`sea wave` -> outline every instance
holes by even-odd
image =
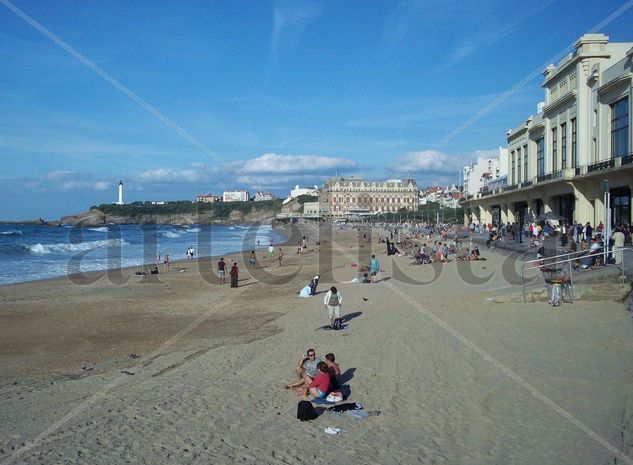
[[[172,231],[166,231],[161,233],[161,236],[167,238],[177,238],[181,237],[182,234],[179,234]]]
[[[200,228],[194,227],[196,228],[191,228],[187,229],[187,232],[191,233],[195,233],[200,232]]]
[[[109,240],[91,241],[72,244],[65,243],[45,244],[38,243],[38,244],[26,246],[31,253],[37,254],[60,253],[68,252],[87,251],[99,248],[110,247],[119,247],[129,245],[128,241],[117,239],[111,239]]]
[[[0,232],[0,235],[21,235],[24,233],[20,230],[8,230],[10,231],[6,231]]]
[[[104,226],[105,227],[89,228],[88,229],[88,230],[96,232],[108,232],[109,230],[108,228]]]

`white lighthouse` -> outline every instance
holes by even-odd
[[[116,203],[116,204],[121,205],[123,205],[123,183],[121,179],[118,186],[118,200]]]

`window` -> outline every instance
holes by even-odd
[[[575,118],[571,120],[571,158],[572,168],[576,168],[578,164],[577,155],[577,129],[576,120]]]
[[[544,137],[542,137],[537,140],[537,176],[542,176],[545,170],[544,155]]]
[[[614,189],[610,190],[612,206],[612,225],[626,224],[630,224],[630,214],[631,192],[627,186],[626,187]]]
[[[524,178],[524,182],[528,182],[528,145],[524,145],[523,148],[523,155],[524,167],[523,172]]]
[[[521,181],[522,179],[522,175],[521,170],[522,166],[521,159],[521,150],[519,147],[517,150],[517,183]]]
[[[626,155],[628,152],[629,109],[628,108],[628,96],[611,105],[611,157],[620,157]]]
[[[566,127],[566,123],[562,123],[560,128],[561,132],[561,168],[564,169],[567,167],[567,140]]]
[[[515,179],[515,170],[516,164],[515,157],[515,153],[513,150],[511,153],[511,161],[512,165],[511,176],[511,183],[512,185],[516,184]]]
[[[552,172],[556,171],[558,168],[558,154],[557,150],[558,140],[557,128],[553,128],[551,131],[552,137]]]

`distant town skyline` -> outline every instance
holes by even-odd
[[[323,1],[195,2],[174,6],[144,1],[116,6],[94,3],[0,0],[0,156],[4,163],[0,181],[0,220],[38,218],[52,219],[99,204],[116,202],[119,179],[125,182],[125,203],[141,200],[195,200],[196,195],[230,190],[267,191],[283,197],[296,185],[313,186],[334,175],[357,175],[375,181],[413,176],[420,187],[458,183],[462,167],[480,157],[495,157],[506,144],[506,131],[536,112],[536,102],[543,100],[541,72],[549,60],[571,50],[574,41],[597,26],[615,42],[633,41],[633,12],[628,2],[579,0],[572,5],[546,0],[535,5],[497,0],[468,1],[332,2]]]

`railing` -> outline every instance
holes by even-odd
[[[633,251],[632,247],[624,247],[616,249],[603,246],[600,250],[592,253],[586,253],[589,251],[583,251],[571,252],[554,256],[531,260],[524,263],[521,271],[522,294],[523,302],[526,302],[526,289],[525,274],[530,271],[543,271],[543,269],[559,265],[568,265],[568,271],[570,282],[573,288],[573,267],[572,263],[582,258],[586,258],[602,256],[605,264],[609,253],[620,253],[622,258],[620,265],[619,263],[621,273],[620,280],[620,285],[623,286],[626,278],[625,273],[625,251]]]
[[[601,161],[597,162],[587,165],[587,173],[591,173],[597,171],[601,171],[615,167],[615,159],[611,159],[609,160]]]

